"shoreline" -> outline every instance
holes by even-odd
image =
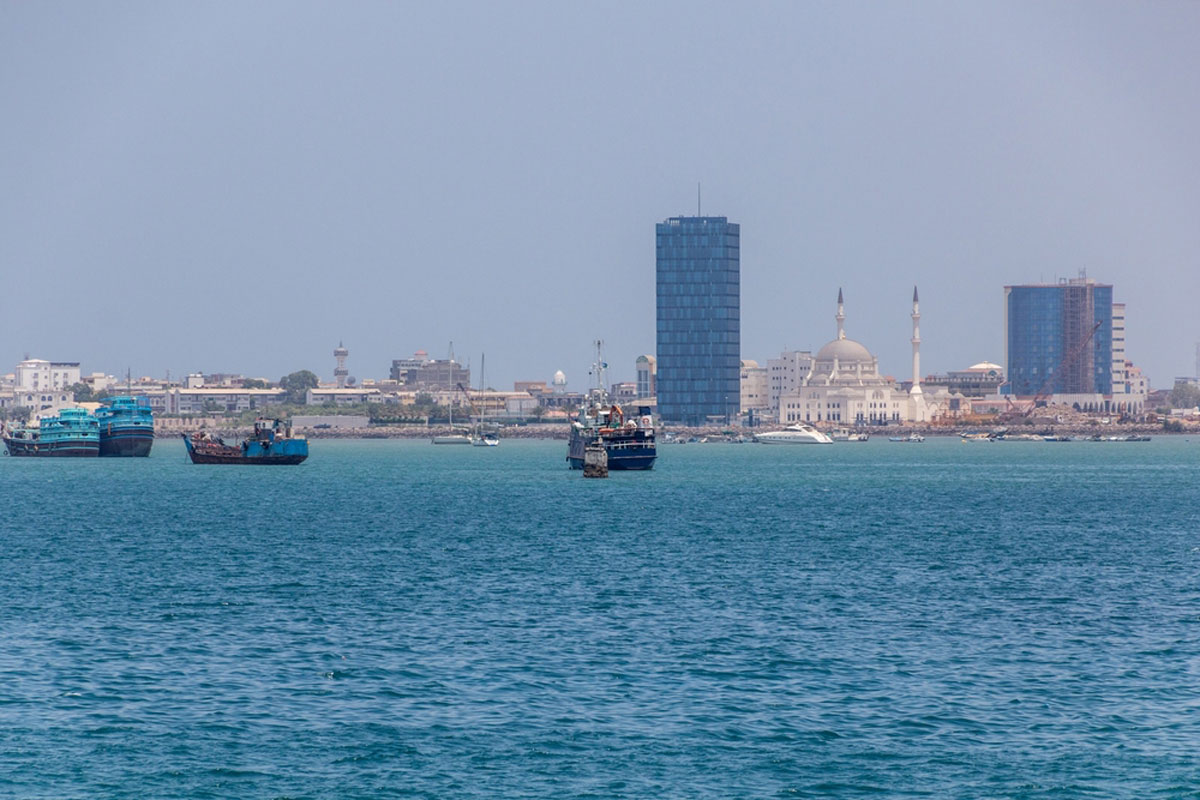
[[[1174,431],[1164,429],[1161,424],[1140,423],[1126,424],[1075,424],[1044,425],[1030,424],[1005,425],[901,425],[850,427],[852,431],[866,433],[873,438],[904,436],[915,433],[925,436],[956,437],[966,433],[1006,430],[1011,434],[1061,435],[1070,436],[1119,435],[1185,436],[1200,433],[1200,427]],[[379,426],[368,428],[338,428],[296,431],[309,439],[430,439],[435,436],[465,432],[460,428],[445,426]],[[740,435],[749,441],[755,433],[785,429],[785,425],[774,424],[751,428],[716,426],[694,427],[668,425],[656,428],[659,435],[670,433],[676,438],[707,438],[718,441],[730,440]],[[569,439],[569,426],[562,424],[537,424],[500,428],[500,439],[565,440]],[[224,438],[244,437],[253,431],[251,426],[214,426],[203,428]],[[156,438],[166,439],[180,436],[180,430],[156,431]],[[819,428],[825,433],[839,426]]]

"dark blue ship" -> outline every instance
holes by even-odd
[[[648,470],[652,468],[656,459],[656,441],[652,418],[648,407],[639,407],[636,416],[627,418],[621,408],[615,404],[608,407],[597,405],[582,409],[571,423],[571,427],[567,460],[571,469],[583,469],[586,445],[598,442],[605,447],[608,470]]]
[[[603,341],[595,340],[596,359],[590,372],[596,384],[589,392],[588,400],[571,422],[567,461],[571,469],[584,469],[586,447],[592,444],[602,444],[605,450],[608,470],[651,470],[656,460],[655,432],[650,407],[638,406],[636,415],[628,417],[618,405],[610,403],[606,388],[605,373],[607,366],[603,354]]]
[[[115,396],[105,401],[105,405],[98,409],[95,415],[99,423],[100,445],[98,455],[114,457],[145,457],[149,455],[154,441],[154,420],[149,401],[147,397]]]

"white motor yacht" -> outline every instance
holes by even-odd
[[[804,423],[796,423],[782,430],[755,434],[755,440],[760,443],[767,444],[831,444],[832,440],[829,436]]]

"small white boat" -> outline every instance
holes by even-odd
[[[804,423],[796,423],[782,430],[755,434],[755,441],[764,444],[831,444],[833,440],[827,435]]]
[[[486,432],[475,435],[471,443],[476,447],[495,447],[499,445],[500,441],[496,434],[491,432]]]
[[[925,437],[917,433],[912,433],[907,436],[901,437],[889,437],[889,441],[894,442],[921,443],[925,441]]]
[[[439,445],[469,445],[473,442],[470,437],[464,434],[451,433],[451,434],[440,435],[432,437],[432,443]]]
[[[854,432],[847,428],[838,428],[831,432],[830,437],[834,442],[865,442],[869,440],[869,434],[864,432]]]

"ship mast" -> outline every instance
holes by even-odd
[[[604,361],[603,352],[603,340],[597,339],[593,341],[596,351],[596,359],[592,366],[592,375],[594,376],[596,383],[592,390],[595,397],[595,401],[599,404],[604,404],[606,401],[605,372],[608,364]]]

